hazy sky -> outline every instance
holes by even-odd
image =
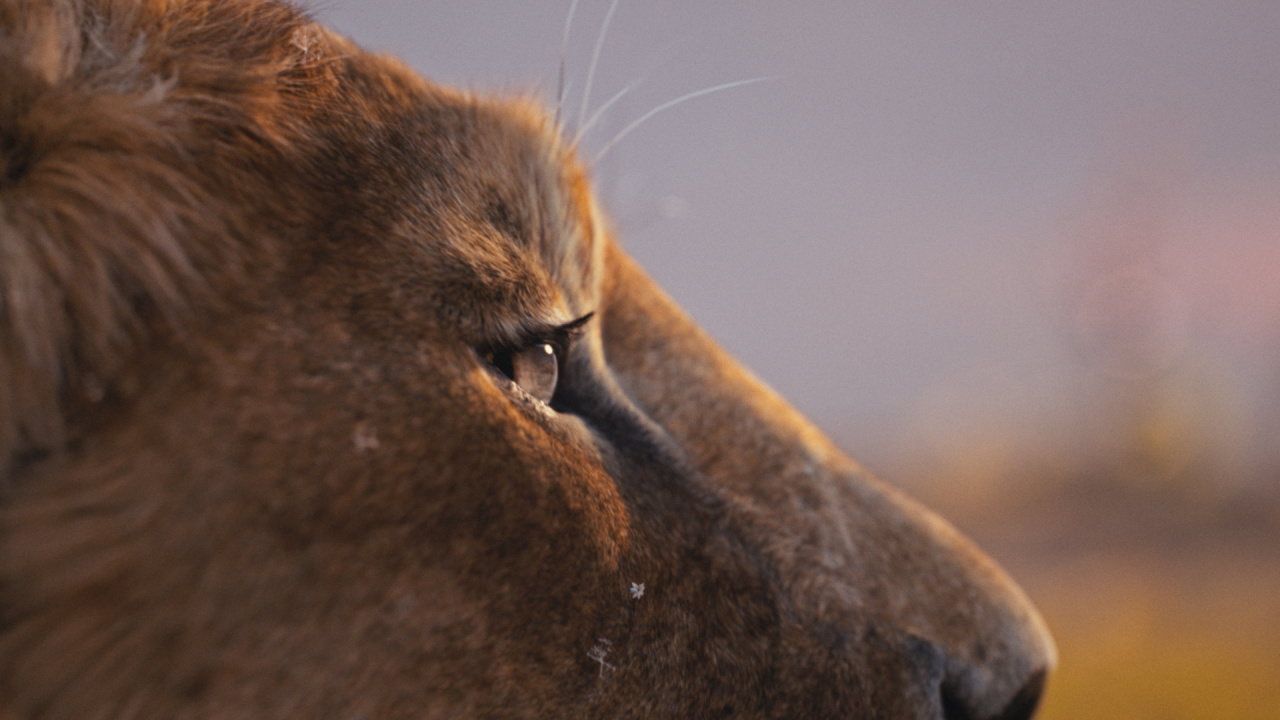
[[[1114,391],[1152,378],[1173,388],[1169,401],[1236,456],[1275,452],[1280,384],[1280,4],[1272,0],[1089,2],[712,2],[708,0],[622,0],[612,20],[590,91],[588,115],[624,87],[638,83],[591,131],[586,147],[598,149],[635,118],[682,93],[764,75],[771,80],[696,99],[656,116],[621,142],[594,168],[597,187],[626,247],[720,341],[861,459],[892,473],[914,449],[945,454],[950,443],[1000,436],[1017,451],[1050,436],[1107,432],[1089,425]],[[370,49],[390,51],[437,81],[482,89],[538,92],[553,103],[569,0],[436,2],[325,0],[315,14]],[[579,117],[589,62],[609,0],[580,0],[565,56],[568,118]]]

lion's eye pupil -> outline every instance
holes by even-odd
[[[554,347],[546,343],[539,343],[520,350],[511,356],[512,368],[512,378],[526,393],[543,402],[549,404],[555,392],[558,378],[558,361]]]

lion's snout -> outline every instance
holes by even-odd
[[[750,539],[776,582],[771,586],[783,625],[792,621],[803,630],[785,638],[779,651],[809,655],[806,664],[821,684],[845,687],[849,695],[832,706],[852,713],[868,695],[877,709],[902,704],[892,717],[935,718],[942,720],[1025,720],[1033,715],[1057,655],[1054,644],[1038,613],[1020,590],[999,567],[939,517],[861,471],[847,468],[840,472],[810,471],[786,477],[767,498],[725,494],[735,534]],[[878,697],[884,688],[895,688],[894,696]],[[850,683],[847,675],[871,674]]]
[[[695,469],[694,485],[716,497],[726,518],[727,547],[738,547],[742,565],[754,566],[773,596],[768,600],[781,628],[776,652],[809,658],[798,664],[815,677],[813,693],[832,698],[832,709],[899,707],[884,716],[984,720],[1027,718],[1033,713],[1046,677],[1056,663],[1056,649],[1039,615],[1022,592],[997,565],[941,518],[854,465],[805,419],[708,340],[660,291],[640,291],[653,282],[620,253],[612,264],[619,303],[609,308],[609,324],[604,327],[606,351],[620,384],[637,405],[667,431]]]
[[[1034,714],[1048,676],[1056,664],[1056,648],[1040,616],[1022,592],[1000,568],[937,516],[899,496],[890,501],[904,504],[902,513],[915,528],[903,532],[902,555],[891,559],[892,565],[879,569],[887,598],[883,612],[890,622],[919,635],[937,649],[943,668],[937,684],[928,686],[945,720],[1026,720]]]

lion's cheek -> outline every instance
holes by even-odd
[[[539,566],[540,562],[577,556],[584,568],[615,569],[629,542],[631,519],[626,505],[600,451],[595,433],[579,417],[554,410],[479,370],[469,378],[474,391],[468,408],[459,408],[452,420],[454,440],[447,457],[438,458],[444,481],[434,491],[449,499],[448,516],[457,518],[460,532],[482,530],[481,535],[495,558],[528,555],[532,566]]]

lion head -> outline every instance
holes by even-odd
[[[316,25],[293,7],[270,0],[0,0],[0,662],[1,718],[710,718],[1029,718],[1055,653],[1042,621],[1012,581],[946,523],[861,470],[786,403],[714,345],[619,247],[591,193],[589,170],[537,103],[440,88]]]

